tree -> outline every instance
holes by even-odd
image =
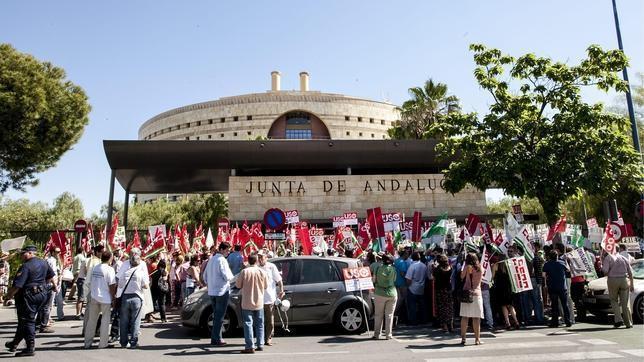
[[[393,127],[388,130],[388,135],[393,139],[421,139],[425,138],[430,125],[449,113],[460,111],[459,101],[457,97],[452,95],[448,96],[448,90],[447,85],[440,83],[434,83],[432,79],[428,79],[422,87],[409,88],[411,99],[403,103],[402,107],[397,108],[401,115],[401,120]]]
[[[480,86],[491,94],[493,101],[488,114],[481,119],[475,114],[450,113],[430,128],[430,135],[444,135],[436,149],[441,157],[457,157],[445,172],[445,187],[452,194],[463,189],[468,183],[480,189],[486,189],[492,186],[503,188],[508,195],[538,199],[550,224],[560,216],[560,204],[571,196],[584,192],[595,195],[606,195],[616,191],[622,181],[636,190],[640,186],[642,171],[639,159],[624,131],[628,124],[625,118],[604,112],[601,104],[591,105],[583,102],[580,94],[581,86],[595,86],[602,90],[626,91],[625,83],[616,76],[628,63],[622,51],[613,50],[605,51],[594,45],[587,48],[587,57],[578,65],[572,66],[527,54],[516,59],[498,50],[475,44],[470,47],[477,65],[474,74]],[[505,70],[509,70],[509,80],[501,79]]]
[[[80,87],[66,80],[64,70],[54,66],[48,62],[41,62],[29,55],[18,52],[9,44],[0,44],[0,122],[2,129],[0,136],[0,194],[11,188],[24,190],[25,186],[37,184],[36,173],[41,172],[55,165],[62,155],[78,141],[88,120],[90,109],[85,93]]]
[[[82,202],[78,197],[68,192],[64,192],[54,200],[54,206],[48,211],[49,217],[48,224],[51,229],[64,229],[73,227],[75,221],[84,218],[84,210]]]
[[[512,206],[515,205],[520,204],[524,214],[538,215],[539,219],[537,222],[545,222],[546,220],[544,212],[538,200],[534,198],[517,198],[505,196],[497,201],[488,200],[487,203],[488,212],[492,214],[503,214],[512,210]],[[502,222],[499,223],[498,227],[502,227]]]

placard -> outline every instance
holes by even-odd
[[[350,292],[362,290],[369,290],[374,288],[369,267],[359,267],[355,268],[342,268],[346,291]]]
[[[333,226],[334,228],[339,227],[341,227],[345,226],[344,221],[344,217],[342,216],[333,216],[332,220],[333,222]]]
[[[266,232],[264,235],[265,240],[282,240],[286,239],[286,237],[285,233],[281,232]]]
[[[384,231],[386,232],[390,232],[399,229],[399,223],[402,221],[401,216],[399,213],[384,213],[383,215],[382,213],[382,218],[384,226]]]
[[[344,224],[345,226],[352,225],[358,225],[358,219],[357,212],[346,212],[343,214]]]
[[[288,210],[290,211],[285,211],[286,219],[286,223],[289,224],[295,224],[300,222],[300,220],[298,210]]]
[[[597,222],[596,218],[589,218],[591,219],[587,219],[586,221],[588,229],[595,228],[599,228],[599,226]]]
[[[510,275],[512,290],[513,293],[517,293],[533,289],[530,277],[527,269],[527,265],[524,257],[524,256],[511,258],[505,261],[508,271]]]

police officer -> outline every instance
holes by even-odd
[[[47,292],[46,283],[53,282],[55,291],[58,287],[53,280],[55,275],[54,272],[46,261],[35,256],[36,248],[34,245],[27,245],[21,251],[21,256],[24,262],[18,271],[14,279],[12,287],[7,294],[7,301],[15,295],[18,320],[18,326],[13,340],[5,344],[9,351],[14,352],[21,341],[25,340],[27,348],[24,350],[15,354],[16,357],[27,356],[33,356],[35,347],[35,325],[36,315],[43,305],[47,300]]]

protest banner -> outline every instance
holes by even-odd
[[[355,268],[342,268],[346,291],[349,292],[365,290],[369,290],[374,288],[370,270],[369,267],[359,267]]]
[[[335,228],[344,226],[344,220],[343,216],[334,216],[332,217],[333,227]]]
[[[298,210],[287,210],[289,211],[285,211],[286,219],[286,223],[289,224],[296,224],[300,222],[299,214]]]
[[[508,272],[510,275],[511,284],[513,293],[517,293],[533,289],[530,277],[528,273],[527,266],[525,258],[522,256],[508,259],[505,261]]]
[[[13,250],[20,249],[22,248],[25,240],[26,240],[26,236],[23,236],[11,239],[6,239],[2,240],[1,244],[1,248],[2,252],[9,252]]]
[[[614,235],[614,231],[610,224],[607,224],[607,226],[605,230],[604,238],[602,239],[601,246],[608,254],[612,254],[613,255],[617,253],[617,243]]]
[[[589,218],[591,219],[587,219],[586,221],[588,229],[595,228],[599,228],[599,226],[597,222],[596,218]]]
[[[386,213],[382,214],[382,219],[384,227],[384,231],[387,232],[391,232],[399,229],[399,224],[402,220],[401,215],[398,213]]]
[[[490,286],[492,285],[492,266],[490,261],[492,257],[492,252],[488,248],[487,243],[484,247],[481,263],[481,267],[483,271],[482,281]]]
[[[565,254],[568,261],[570,267],[570,271],[572,276],[580,276],[589,274],[594,272],[594,267],[583,248],[578,248],[570,252]]]
[[[344,226],[357,225],[358,225],[358,221],[357,212],[346,212],[343,214]]]

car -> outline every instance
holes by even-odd
[[[583,297],[583,303],[587,311],[596,316],[604,317],[612,313],[607,285],[607,278],[603,277],[589,282]],[[630,298],[629,302],[631,306],[633,315],[633,321],[636,323],[644,323],[644,259],[638,259],[632,263],[634,283],[634,292],[630,293]]]
[[[363,332],[367,327],[368,320],[372,318],[373,308],[373,296],[369,291],[357,292],[346,292],[342,269],[359,267],[363,264],[357,259],[334,257],[297,256],[274,258],[268,260],[274,263],[281,274],[284,284],[285,297],[291,304],[287,312],[281,312],[284,320],[291,326],[333,324],[344,334],[354,334]],[[205,287],[187,297],[181,312],[182,324],[188,327],[199,328],[208,334],[212,326],[212,305]],[[233,283],[222,330],[227,335],[242,327],[241,318],[241,292]],[[280,318],[276,316],[276,323],[280,323]]]

